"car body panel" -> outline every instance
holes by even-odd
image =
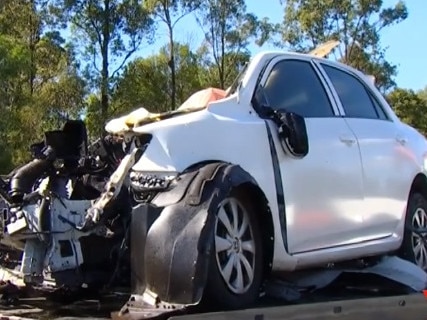
[[[358,139],[363,165],[364,197],[365,198],[364,213],[365,227],[372,236],[376,238],[381,238],[385,236],[389,236],[396,228],[400,221],[404,218],[408,193],[414,177],[419,171],[419,167],[411,154],[411,150],[397,142],[396,138],[400,133],[399,126],[392,122],[382,120],[360,119],[346,119]]]
[[[379,239],[389,236],[401,226],[397,234],[403,234],[403,229],[401,221],[405,218],[407,201],[409,196],[409,191],[416,175],[424,171],[423,162],[424,155],[417,154],[417,150],[423,153],[425,149],[425,138],[413,128],[401,122],[382,95],[375,86],[374,82],[370,81],[359,71],[344,65],[316,59],[315,63],[318,65],[336,100],[340,113],[356,136],[358,141],[363,167],[364,200],[365,198],[364,213],[365,228],[372,237]],[[387,116],[388,120],[358,118],[347,117],[337,93],[327,75],[322,68],[322,64],[332,66],[350,74],[364,83],[369,93],[373,96]],[[418,147],[414,147],[413,143],[417,143]]]
[[[289,252],[293,254],[326,248],[336,245],[342,245],[355,243],[367,240],[363,225],[363,187],[362,170],[357,143],[348,145],[340,141],[340,135],[353,135],[343,118],[333,118],[313,119],[307,118],[306,123],[310,147],[309,155],[301,159],[296,159],[288,156],[282,149],[279,141],[275,143],[279,159],[285,196],[288,245]]]
[[[269,146],[265,121],[260,118],[246,106],[237,103],[237,97],[216,102],[214,107],[208,109],[147,125],[134,129],[135,132],[148,133],[153,134],[153,138],[141,158],[133,167],[133,171],[142,171],[159,172],[163,171],[176,172],[181,172],[195,164],[210,160],[238,164],[253,177],[266,196],[273,218],[274,223],[275,245],[274,250],[277,254],[278,259],[274,261],[279,269],[293,269],[295,264],[292,258],[285,251],[282,233],[282,224],[278,210],[274,173],[270,169],[272,165],[271,151]],[[231,111],[227,116],[227,110]]]
[[[345,245],[361,242],[370,239],[363,228],[363,185],[362,168],[359,150],[356,137],[344,119],[340,116],[330,92],[327,91],[335,116],[326,118],[305,118],[309,144],[309,154],[303,158],[294,159],[285,152],[281,146],[280,141],[276,141],[275,145],[279,158],[285,197],[288,244],[288,252],[293,254],[326,248],[337,245]],[[311,63],[311,56],[277,56],[269,62],[260,81],[260,85],[264,86],[274,66],[285,60],[303,60]],[[318,72],[313,64],[313,71]]]

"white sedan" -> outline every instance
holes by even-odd
[[[271,272],[279,273],[324,266],[333,263],[388,254],[397,254],[427,270],[427,248],[424,236],[427,226],[427,146],[426,139],[413,128],[401,122],[368,76],[345,65],[308,55],[279,52],[263,52],[254,57],[224,97],[190,113],[173,113],[156,122],[133,125],[131,135],[149,135],[150,139],[143,154],[132,168],[131,179],[135,194],[145,208],[161,207],[163,211],[148,231],[145,249],[147,290],[154,293],[163,301],[192,304],[198,301],[202,295],[224,306],[238,307],[246,305],[257,297],[262,281]],[[146,179],[151,178],[172,183],[164,190],[157,188],[153,197],[148,197],[151,191]],[[207,242],[210,234],[214,239],[211,250],[199,245]],[[161,242],[160,237],[167,237],[172,244],[182,243],[182,248]],[[198,279],[202,273],[206,272],[207,282]],[[185,283],[182,277],[188,274],[193,277]],[[195,228],[197,213],[203,216]],[[209,212],[213,218],[211,228],[202,228],[210,225]],[[192,266],[182,263],[184,255]],[[198,176],[193,183],[188,175]],[[169,273],[168,283],[161,279]],[[164,246],[159,254],[159,240]],[[202,259],[209,255],[209,264]],[[206,216],[200,212],[208,208]],[[188,295],[177,293],[183,289]]]

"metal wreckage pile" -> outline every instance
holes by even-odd
[[[131,205],[131,200],[125,188],[121,188],[121,180],[117,185],[112,176],[125,156],[120,138],[114,137],[108,135],[88,146],[85,125],[80,121],[68,121],[62,130],[46,132],[44,141],[31,146],[33,160],[0,179],[0,194],[3,199],[1,244],[2,248],[2,267],[15,264],[23,278],[24,284],[56,291],[66,290],[72,292],[81,288],[120,285],[129,285],[130,257],[128,247]],[[102,217],[93,217],[102,210]]]

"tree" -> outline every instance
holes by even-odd
[[[203,46],[198,49],[198,54],[201,59],[200,61],[205,71],[201,76],[201,83],[203,87],[211,87],[226,88],[231,85],[234,80],[238,75],[240,71],[245,64],[249,62],[250,58],[250,53],[246,51],[238,53],[233,52],[229,53],[225,53],[222,58],[226,71],[225,69],[226,78],[224,83],[221,82],[220,68],[214,63],[212,61],[209,54],[208,55],[209,47]]]
[[[74,58],[72,48],[67,46],[64,39],[60,37],[59,33],[50,31],[46,26],[45,20],[45,13],[42,1],[28,0],[17,1],[5,0],[2,4],[0,12],[0,75],[0,106],[2,113],[0,121],[0,136],[4,149],[2,154],[7,156],[4,161],[13,161],[8,165],[2,164],[7,167],[25,162],[29,158],[28,145],[42,137],[43,131],[57,124],[72,110],[77,113],[82,107],[81,101],[85,85],[77,71],[77,67],[73,62]]]
[[[29,66],[29,56],[28,51],[24,44],[18,42],[10,36],[0,35],[0,109],[4,112],[14,106],[19,105],[24,101],[24,82],[20,76],[25,73]]]
[[[135,53],[145,39],[149,39],[152,31],[152,20],[148,12],[143,6],[143,0],[54,0],[54,5],[50,6],[52,11],[66,23],[71,22],[71,28],[75,33],[78,42],[84,46],[83,56],[92,63],[87,65],[88,71],[94,78],[96,86],[100,92],[100,121],[105,120],[108,116],[111,85],[114,79],[130,57]],[[97,66],[100,59],[101,67]]]
[[[0,118],[0,173],[5,173],[12,169],[12,148],[9,137],[11,130],[16,130],[17,121],[16,116],[15,106],[23,104],[26,100],[23,94],[24,82],[20,76],[28,69],[28,53],[25,46],[16,42],[12,37],[0,35],[0,111],[2,116]]]
[[[407,18],[407,8],[401,0],[394,7],[383,8],[383,0],[344,0],[340,1],[330,0],[287,0],[285,6],[285,12],[282,33],[284,44],[289,45],[292,49],[305,52],[328,40],[339,40],[342,44],[338,50],[338,59],[376,77],[377,86],[384,91],[396,85],[392,79],[396,74],[396,67],[387,62],[384,57],[385,51],[380,45],[380,31],[400,22]]]
[[[167,62],[170,56],[169,51],[169,46],[164,46],[158,54],[145,58],[140,58],[133,61],[126,67],[121,77],[118,81],[116,90],[113,93],[112,106],[116,115],[123,114],[142,106],[153,112],[164,112],[170,110],[170,105],[167,98],[170,96],[169,77],[169,72]],[[200,56],[190,50],[189,46],[181,44],[175,43],[174,46],[175,51],[174,55],[176,60],[176,90],[177,104],[181,104],[194,92],[202,88],[201,77],[206,71],[201,69]]]
[[[391,92],[387,95],[387,99],[399,118],[403,121],[416,128],[423,134],[427,137],[427,102],[424,100],[412,90],[397,88]]]
[[[427,105],[427,85],[425,88],[421,90],[417,93],[422,100],[424,100]]]
[[[170,100],[171,102],[170,109],[175,109],[176,105],[176,70],[175,51],[174,46],[175,42],[174,33],[174,29],[178,22],[187,15],[197,9],[200,4],[200,0],[147,0],[145,3],[147,9],[154,14],[154,16],[166,25],[168,34],[168,40],[169,46],[168,50],[169,54],[169,59],[167,63],[170,69],[171,78],[170,85]]]
[[[20,43],[26,46],[29,56],[29,64],[27,68],[27,83],[30,95],[34,92],[34,84],[36,76],[36,53],[44,25],[42,18],[42,13],[40,9],[40,1],[36,0],[24,0],[20,1],[8,0],[3,1],[0,16],[0,34],[6,35],[12,37]]]
[[[218,78],[216,82],[220,88],[225,88],[230,85],[234,78],[233,73],[234,66],[241,61],[242,54],[248,53],[248,46],[251,40],[255,40],[260,30],[260,25],[259,21],[255,15],[246,12],[246,5],[244,0],[207,0],[202,3],[197,14],[197,21],[204,33],[205,39],[204,49],[211,54],[208,63],[210,67],[214,67]]]

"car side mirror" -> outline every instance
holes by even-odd
[[[256,90],[252,99],[252,102],[260,114],[264,117],[269,118],[274,121],[278,128],[279,137],[284,151],[295,157],[300,158],[305,157],[309,151],[309,145],[305,121],[304,117],[292,112],[283,112],[275,110],[274,106],[271,106],[269,102],[264,88],[260,84]]]
[[[295,113],[291,112],[276,112],[275,117],[275,121],[278,126],[278,131],[280,140],[285,152],[289,153],[293,156],[299,158],[305,157],[309,151],[309,145],[307,132],[306,128],[305,119],[301,116]]]

